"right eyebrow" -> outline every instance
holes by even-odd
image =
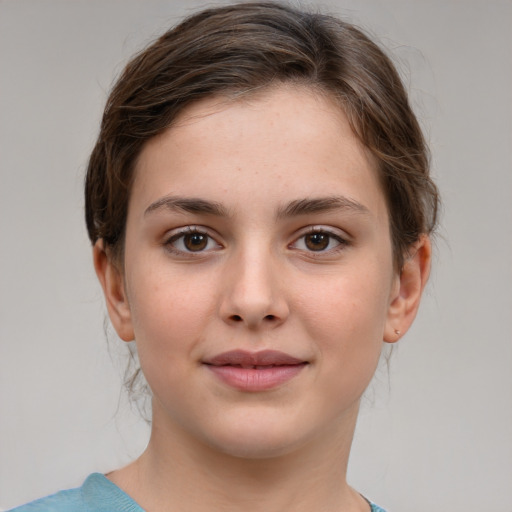
[[[145,210],[144,215],[163,209],[173,211],[179,211],[196,214],[207,214],[222,217],[228,217],[229,213],[223,205],[219,203],[198,198],[193,198],[174,196],[166,196],[155,201]]]

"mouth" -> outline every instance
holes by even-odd
[[[205,361],[203,363],[221,382],[240,391],[255,392],[269,390],[281,386],[299,374],[310,363],[282,352],[268,350],[254,353],[238,350],[223,353]]]

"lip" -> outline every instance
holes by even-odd
[[[287,382],[299,374],[304,368],[308,362],[279,351],[269,350],[257,352],[249,352],[241,350],[235,350],[220,354],[202,363],[218,378],[226,384],[241,391],[255,392],[273,389]]]

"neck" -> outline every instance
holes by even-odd
[[[248,459],[227,454],[201,443],[175,425],[169,426],[158,420],[158,414],[155,410],[151,438],[146,451],[131,465],[110,475],[110,479],[124,490],[148,512],[190,512],[213,512],[219,510],[230,512],[242,510],[249,512],[309,512],[318,510],[334,512],[368,510],[368,506],[360,496],[346,484],[346,472],[351,443],[357,416],[357,409],[353,414],[306,444],[275,456],[258,459]]]

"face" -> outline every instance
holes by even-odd
[[[343,112],[327,99],[304,89],[283,86],[243,101],[206,100],[189,107],[170,130],[149,142],[138,159],[127,219],[124,269],[118,294],[109,307],[114,325],[123,339],[136,338],[142,368],[154,395],[154,425],[231,455],[266,458],[315,441],[355,421],[359,400],[374,373],[384,339],[403,326],[394,325],[400,293],[400,277],[394,272],[387,207],[372,161],[351,130]]]

